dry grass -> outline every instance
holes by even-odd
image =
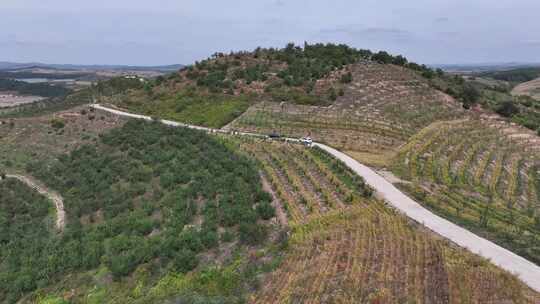
[[[383,151],[379,153],[374,153],[354,151],[342,151],[358,161],[366,165],[376,168],[385,168],[390,166],[394,157],[397,155],[397,151],[393,150],[386,150],[388,151]]]

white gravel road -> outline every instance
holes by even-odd
[[[381,176],[368,167],[361,164],[344,153],[320,143],[312,144],[326,151],[338,159],[342,161],[356,173],[364,178],[367,184],[376,190],[380,196],[392,206],[407,216],[438,234],[464,248],[489,260],[496,265],[509,272],[513,273],[534,290],[540,293],[540,267],[529,261],[497,245],[490,241],[480,237],[465,229],[449,221],[434,214],[410,198]],[[96,104],[91,104],[94,108],[127,117],[151,120],[149,116],[138,115],[112,109]],[[181,126],[206,131],[212,133],[231,133],[226,131],[184,124],[165,120],[161,120],[162,123],[173,126]],[[248,136],[265,137],[265,135],[239,132],[235,134]],[[298,142],[298,139],[287,138],[284,140]]]

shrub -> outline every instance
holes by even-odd
[[[53,118],[50,122],[52,128],[57,129],[61,129],[65,127],[65,124],[63,120],[59,118]]]
[[[240,241],[245,244],[251,245],[255,245],[260,243],[266,239],[267,233],[266,227],[259,225],[255,223],[242,223],[239,227]]]
[[[228,231],[223,232],[220,237],[222,242],[229,242],[233,241],[235,237],[234,233],[231,232],[227,230]]]
[[[340,81],[340,82],[345,84],[347,83],[351,83],[353,79],[352,74],[353,73],[349,72],[341,76]]]
[[[460,97],[463,103],[463,107],[467,109],[478,101],[481,95],[480,91],[477,88],[470,84],[466,84],[464,87]]]
[[[262,202],[261,204],[260,202],[256,208],[257,212],[262,219],[267,220],[275,216],[275,210],[273,206],[270,203],[266,202]]]
[[[336,91],[332,86],[328,91],[328,97],[331,101],[335,101],[337,99],[337,95]]]
[[[503,102],[496,106],[495,111],[499,114],[505,117],[511,117],[516,114],[519,113],[519,108],[510,100],[508,100]]]
[[[186,273],[196,268],[198,264],[198,259],[195,253],[188,249],[182,249],[177,252],[174,256],[172,264],[174,270],[182,273]]]

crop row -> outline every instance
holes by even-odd
[[[412,139],[400,152],[394,167],[396,173],[404,178],[412,181],[413,185],[404,188],[434,211],[464,226],[479,232],[496,242],[534,261],[540,261],[540,255],[537,250],[540,246],[540,239],[534,236],[540,235],[540,201],[537,195],[537,179],[532,174],[540,162],[539,156],[523,148],[520,143],[505,136],[500,129],[488,128],[475,121],[469,121],[458,124],[454,123],[441,123],[425,129]]]
[[[270,143],[252,139],[242,139],[240,147],[259,161],[275,192],[280,194],[279,200],[289,211],[291,233],[283,262],[273,273],[265,277],[259,290],[249,299],[251,303],[398,303],[409,302],[422,303],[517,302],[533,302],[531,296],[515,278],[482,260],[433,237],[430,233],[421,231],[413,226],[405,219],[369,195],[370,190],[359,177],[354,174],[343,164],[317,148],[308,149],[299,145],[274,142]],[[314,208],[311,212],[300,203],[303,197]]]
[[[507,274],[496,269],[487,262],[458,250],[450,248],[447,244],[409,226],[403,218],[376,203],[365,205],[357,205],[347,209],[336,210],[306,223],[304,228],[294,231],[290,241],[290,249],[281,267],[266,280],[258,293],[251,299],[251,303],[403,303],[407,302],[424,303],[464,303],[518,301],[528,302],[520,283]]]

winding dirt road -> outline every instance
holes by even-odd
[[[65,212],[62,197],[57,193],[46,188],[46,187],[42,186],[37,182],[33,179],[29,177],[21,175],[17,175],[7,174],[6,177],[16,179],[20,181],[36,191],[40,194],[47,197],[49,199],[54,203],[56,210],[56,217],[57,215],[56,224],[56,228],[62,232],[65,227]]]
[[[367,184],[374,188],[380,196],[392,206],[410,218],[428,228],[434,232],[480,256],[484,257],[503,269],[514,274],[535,291],[540,292],[540,267],[529,261],[455,224],[434,214],[410,198],[381,176],[367,166],[361,164],[349,156],[337,150],[320,143],[313,143],[313,145],[325,150],[336,158],[342,161],[357,174],[364,178]],[[148,116],[138,115],[108,108],[94,103],[91,107],[123,116],[151,120]],[[230,133],[226,131],[183,124],[169,121],[161,120],[162,123],[173,126],[181,126],[194,129],[204,130],[211,133]],[[264,135],[247,133],[235,133],[235,134],[247,136],[265,137]],[[285,138],[288,141],[299,142],[298,139]]]

